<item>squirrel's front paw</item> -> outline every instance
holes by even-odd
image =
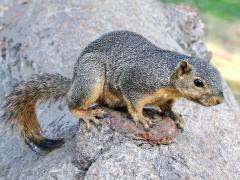
[[[88,130],[92,129],[91,128],[91,124],[93,123],[97,128],[98,130],[98,128],[101,124],[99,120],[93,116],[94,117],[89,117],[82,119],[86,124]]]
[[[149,119],[145,117],[141,117],[143,118],[135,119],[134,119],[136,126],[139,127],[140,125],[139,124],[141,123],[146,131],[149,131],[151,129],[149,128],[153,126],[153,122]]]
[[[100,118],[104,118],[108,116],[108,114],[104,111],[100,109],[97,109],[93,110],[93,113],[95,117]]]
[[[184,128],[184,123],[185,125],[183,118],[182,119],[182,115],[179,114],[175,114],[176,116],[175,120],[174,118],[175,122],[175,123],[178,129],[180,129],[182,132]]]
[[[172,111],[168,112],[164,112],[165,116],[167,116],[173,119],[178,129],[180,129],[183,133],[184,125],[184,121],[181,114],[176,113]]]

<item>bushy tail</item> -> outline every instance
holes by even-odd
[[[44,102],[50,99],[57,100],[60,98],[65,96],[71,84],[71,80],[62,76],[59,74],[44,74],[37,76],[33,77],[30,81],[24,81],[18,84],[9,94],[6,98],[3,108],[4,111],[3,118],[6,122],[12,126],[18,125],[21,135],[24,139],[26,143],[32,147],[32,144],[34,144],[41,149],[47,150],[51,150],[62,145],[63,141],[62,139],[52,140],[42,136],[40,126],[37,119],[35,110],[35,106],[37,102]]]

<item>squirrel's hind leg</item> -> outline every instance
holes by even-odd
[[[79,84],[78,82],[74,82],[73,84],[73,88],[70,89],[68,96],[68,100],[69,108],[72,113],[74,116],[79,118],[85,122],[89,130],[91,127],[91,122],[95,124],[96,126],[100,125],[100,122],[96,117],[102,118],[103,117],[105,113],[100,109],[91,109],[90,106],[96,102],[100,96],[102,92],[103,86],[102,80],[98,82],[94,82],[92,85],[93,82],[86,82],[86,84]],[[81,90],[77,90],[76,85],[81,86]]]
[[[97,63],[93,61],[86,62],[86,60],[84,63],[80,64],[79,65],[77,69],[75,69],[73,82],[71,87],[67,95],[67,99],[70,111],[72,112],[74,116],[78,117],[86,123],[88,129],[92,128],[91,127],[91,123],[95,124],[96,126],[100,125],[100,121],[96,118],[100,118],[104,117],[105,113],[100,109],[93,109],[89,107],[98,101],[98,99],[102,96],[105,80],[104,66],[99,62]]]
[[[75,115],[73,116],[75,116],[79,118],[85,122],[87,126],[87,129],[90,130],[91,128],[91,124],[92,122],[95,126],[99,126],[100,125],[100,121],[95,117],[104,117],[105,112],[99,109],[92,109],[92,110],[85,108],[80,107],[79,109],[74,109],[70,111]]]

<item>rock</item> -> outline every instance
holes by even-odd
[[[63,147],[46,154],[36,154],[20,143],[17,132],[9,136],[4,127],[0,127],[0,179],[118,179],[238,179],[240,175],[239,150],[240,152],[239,110],[236,102],[228,86],[224,83],[225,102],[219,106],[206,108],[185,100],[179,100],[175,107],[176,112],[181,112],[186,124],[184,132],[179,134],[171,145],[158,145],[150,144],[142,139],[152,137],[142,133],[138,134],[133,131],[133,136],[120,131],[122,124],[115,123],[116,126],[104,126],[98,131],[95,127],[90,131],[86,130],[85,125],[81,123],[70,114],[64,101],[50,106],[49,104],[39,105],[37,114],[41,123],[44,133],[53,138],[66,136],[66,142]],[[104,33],[114,30],[125,29],[140,33],[162,48],[203,57],[207,60],[210,56],[203,41],[203,25],[195,10],[187,6],[166,5],[156,0],[145,1],[141,0],[103,1],[94,0],[50,1],[43,0],[29,1],[7,0],[2,0],[0,6],[0,43],[1,50],[0,65],[0,105],[5,94],[16,82],[29,79],[32,75],[46,72],[51,73],[60,73],[65,76],[71,77],[74,64],[82,49],[90,42]],[[111,110],[110,116],[106,122],[115,122],[113,116],[115,115],[121,120],[127,122],[127,113]],[[136,139],[136,133],[140,139]],[[176,137],[172,133],[170,137]]]
[[[135,125],[134,121],[130,120],[130,117],[126,110],[122,112],[114,110],[104,107],[98,107],[108,114],[107,117],[102,118],[101,121],[101,125],[109,127],[112,130],[125,136],[126,137],[137,140],[142,140],[147,142],[150,144],[170,144],[182,130],[178,129],[173,119],[164,116],[159,110],[146,108],[144,110],[144,115],[152,120],[153,124],[153,126],[149,131],[145,131],[142,125],[141,124]]]

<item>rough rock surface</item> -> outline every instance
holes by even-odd
[[[180,100],[175,107],[176,111],[182,113],[186,123],[185,131],[179,135],[172,145],[151,145],[143,141],[125,137],[122,133],[113,130],[105,125],[100,131],[94,128],[91,132],[86,131],[84,124],[79,124],[77,120],[68,112],[64,102],[53,105],[39,105],[38,116],[44,131],[50,137],[67,136],[65,146],[46,155],[39,155],[20,144],[17,134],[12,135],[5,132],[5,128],[0,128],[0,179],[70,179],[202,179],[238,179],[240,175],[240,136],[239,109],[228,86],[224,82],[224,92],[226,99],[223,104],[215,107],[206,108],[191,102]],[[28,80],[33,73],[53,73],[57,72],[68,77],[72,76],[73,65],[81,51],[88,43],[104,33],[113,30],[125,29],[135,31],[143,35],[162,48],[174,50],[183,53],[200,56],[207,59],[209,55],[203,42],[203,25],[199,19],[196,12],[187,6],[173,6],[165,5],[156,0],[122,0],[118,1],[106,0],[86,0],[82,1],[76,0],[67,1],[61,0],[37,0],[33,1],[21,0],[1,0],[0,5],[0,45],[1,51],[0,64],[0,105],[4,96],[12,85],[23,79]]]

